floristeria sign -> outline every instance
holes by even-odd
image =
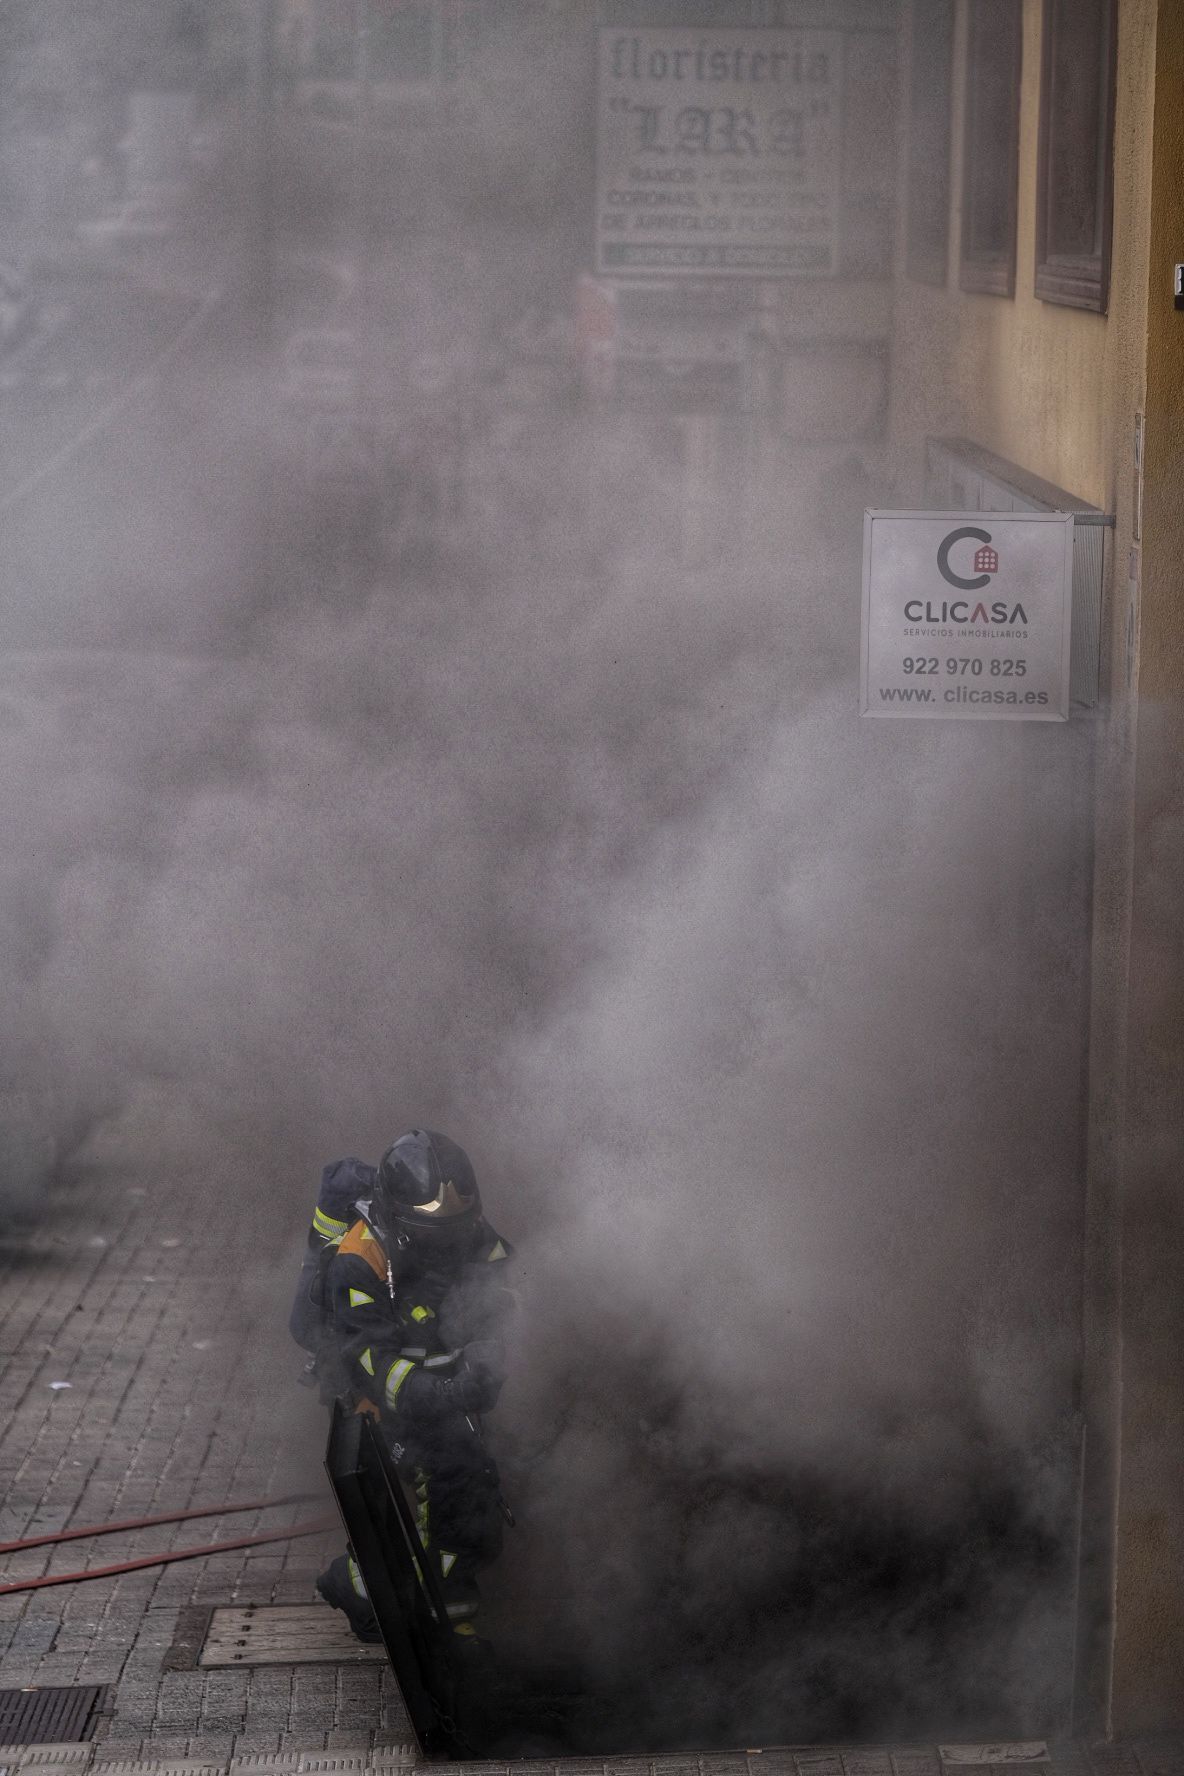
[[[1058,513],[950,514],[889,511],[865,513],[864,588],[861,713],[869,716],[1064,721],[1069,714],[1074,517]]]
[[[604,29],[599,32],[597,171],[597,271],[603,275],[833,276],[837,270],[839,153],[841,114],[841,35],[834,31]]]

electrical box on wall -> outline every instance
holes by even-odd
[[[1090,713],[1098,703],[1105,531],[1115,524],[1112,516],[970,440],[955,437],[926,439],[925,498],[933,509],[1000,513],[1041,512],[1073,515],[1073,566],[1070,686],[1070,713]]]

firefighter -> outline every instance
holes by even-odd
[[[483,1443],[479,1416],[494,1407],[504,1378],[504,1354],[500,1334],[511,1297],[503,1279],[511,1249],[485,1222],[473,1168],[465,1152],[446,1135],[414,1128],[390,1145],[373,1175],[372,1195],[354,1205],[353,1217],[324,1269],[323,1294],[333,1389],[353,1410],[368,1412],[380,1422],[402,1478],[413,1491],[420,1538],[439,1574],[454,1632],[471,1636],[479,1599],[477,1572],[500,1552],[504,1509],[495,1466]],[[379,1630],[356,1562],[350,1551],[334,1560],[316,1583],[321,1596],[346,1614],[357,1637],[375,1641]]]

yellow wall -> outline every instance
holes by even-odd
[[[1184,1726],[1184,1088],[1184,947],[1180,915],[1184,850],[1184,316],[1172,308],[1171,271],[1184,243],[1184,0],[1120,0],[1111,311],[1103,317],[1037,301],[1033,289],[1041,0],[1025,0],[1016,298],[964,295],[957,288],[965,0],[960,0],[955,51],[954,201],[947,286],[938,291],[904,276],[903,225],[898,238],[891,435],[903,505],[920,495],[921,446],[927,433],[960,433],[1117,515],[1108,547],[1102,642],[1102,701],[1094,729],[1096,814],[1085,1315],[1086,1450],[1082,1636],[1078,1670],[1079,1727],[1119,1734]],[[1134,418],[1146,409],[1143,540],[1135,539]]]
[[[1129,879],[1129,936],[1120,1086],[1120,1141],[1122,1350],[1115,1576],[1116,1609],[1111,1721],[1119,1733],[1184,1724],[1184,1274],[1184,952],[1180,908],[1184,884],[1184,330],[1184,315],[1172,306],[1172,266],[1184,253],[1184,2],[1159,0],[1154,82],[1146,90],[1154,128],[1148,296],[1145,313],[1147,443],[1140,587],[1136,602],[1137,642],[1126,768],[1120,777],[1128,836],[1123,865]]]
[[[942,290],[912,282],[904,274],[903,219],[899,237],[891,440],[904,483],[917,493],[921,442],[928,433],[962,433],[1090,502],[1113,511],[1120,454],[1128,454],[1134,409],[1139,403],[1139,361],[1126,356],[1120,344],[1137,316],[1140,333],[1146,281],[1145,203],[1151,127],[1143,82],[1153,34],[1155,0],[1120,0],[1120,81],[1116,125],[1116,222],[1109,318],[1040,301],[1033,295],[1042,0],[1025,0],[1021,98],[1016,297],[964,295],[958,288],[962,167],[961,141],[966,0],[959,0],[956,35],[953,135],[953,210],[947,287]],[[1141,224],[1144,236],[1141,252],[1135,238]]]

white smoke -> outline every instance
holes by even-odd
[[[858,592],[847,559],[828,560],[808,492],[748,505],[729,553],[694,573],[669,557],[684,488],[658,427],[595,425],[578,409],[504,414],[509,324],[527,299],[558,314],[579,266],[581,167],[552,88],[532,140],[529,86],[499,58],[489,93],[464,92],[461,174],[485,146],[498,191],[519,157],[535,171],[501,206],[487,189],[451,192],[455,279],[411,236],[371,244],[403,267],[382,335],[385,356],[406,367],[459,307],[481,349],[463,353],[469,525],[435,556],[321,587],[283,533],[268,558],[295,568],[258,579],[265,481],[245,474],[258,450],[282,482],[294,459],[257,426],[233,327],[161,391],[147,430],[116,452],[38,500],[38,518],[97,539],[81,565],[56,530],[51,636],[93,586],[118,655],[23,665],[3,792],[12,849],[3,910],[59,1074],[120,1094],[147,1077],[171,1094],[181,1123],[259,1160],[260,1204],[298,1248],[322,1162],[348,1151],[372,1158],[405,1125],[443,1127],[473,1154],[493,1221],[520,1249],[523,1301],[512,1378],[495,1424],[523,1526],[488,1582],[513,1645],[582,1648],[588,1681],[622,1683],[656,1740],[730,1743],[944,1723],[1040,1728],[1064,1657],[1065,1470],[1057,1440],[1076,1358],[1074,1174],[1080,1004],[1073,918],[1054,915],[1083,836],[1060,790],[1075,734],[858,721]],[[287,168],[283,222],[305,229],[301,166]]]

